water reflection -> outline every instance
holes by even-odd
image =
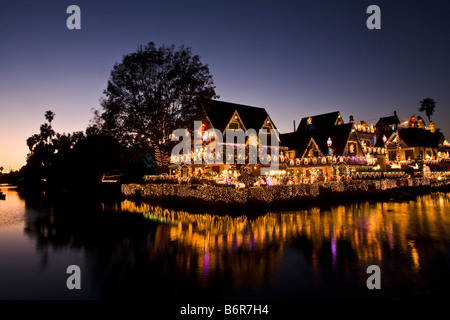
[[[419,197],[416,201],[380,203],[360,203],[347,206],[332,207],[330,211],[321,211],[317,208],[296,211],[266,212],[250,217],[230,212],[229,216],[210,213],[195,214],[145,203],[137,203],[127,200],[113,204],[77,199],[70,201],[44,203],[38,199],[27,199],[24,223],[26,236],[35,241],[36,251],[43,264],[57,253],[64,256],[68,264],[81,264],[86,276],[85,287],[91,298],[249,298],[283,299],[334,298],[395,298],[440,289],[449,284],[450,264],[450,193],[437,193]],[[373,263],[381,267],[382,273],[382,290],[378,292],[369,291],[365,285],[367,277],[366,268]]]
[[[6,196],[5,200],[0,200],[0,230],[9,227],[19,224],[23,221],[23,201],[20,201],[17,196],[16,188],[8,185],[0,184],[0,191],[4,193]]]
[[[444,259],[449,262],[448,252],[450,237],[450,215],[447,210],[450,206],[450,194],[439,193],[420,197],[416,201],[383,203],[359,203],[354,205],[333,207],[330,212],[322,212],[317,208],[313,209],[285,212],[270,212],[251,220],[244,216],[233,217],[207,214],[192,214],[182,211],[175,211],[144,203],[138,204],[127,200],[113,207],[103,206],[105,211],[117,211],[137,213],[151,221],[158,221],[155,237],[155,247],[152,253],[153,260],[160,254],[166,254],[164,248],[174,243],[185,249],[176,252],[176,266],[187,273],[191,272],[194,264],[200,286],[208,285],[208,274],[212,278],[224,273],[228,272],[233,280],[233,285],[240,289],[275,282],[286,248],[296,247],[309,262],[312,283],[319,283],[326,269],[337,272],[348,281],[352,279],[360,284],[362,289],[366,278],[365,269],[372,264],[379,265],[387,277],[397,273],[403,273],[404,281],[416,279],[414,274],[420,273],[422,264]],[[390,279],[387,286],[396,287],[397,279]],[[413,290],[421,290],[420,283]],[[406,288],[400,287],[399,292]]]

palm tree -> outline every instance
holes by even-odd
[[[419,109],[420,113],[421,112],[425,111],[427,118],[428,116],[429,123],[431,123],[430,116],[433,115],[435,109],[435,105],[436,103],[433,99],[429,98],[426,98],[421,101],[420,102],[421,106]]]
[[[45,116],[45,117],[49,123],[51,127],[51,122],[53,121],[55,114],[53,111],[49,110],[50,111],[46,111]]]

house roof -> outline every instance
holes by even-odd
[[[257,133],[262,127],[266,119],[270,118],[267,112],[264,108],[250,106],[215,100],[211,100],[205,104],[203,108],[213,127],[223,132],[225,130],[235,111],[237,111],[246,129],[255,129]],[[275,129],[276,128],[272,121],[271,121]]]
[[[410,147],[414,147],[418,146],[423,147],[438,148],[439,145],[444,137],[442,132],[432,132],[429,130],[417,128],[404,128],[397,130],[399,131],[399,135],[401,139],[404,143]]]
[[[400,122],[398,117],[395,113],[395,115],[387,117],[381,117],[377,123],[376,126],[382,125],[389,126],[393,124],[400,124]]]
[[[288,149],[292,150],[296,149],[297,145],[297,140],[298,140],[300,136],[295,130],[294,132],[284,133],[280,134],[280,139],[282,147],[283,146],[288,147]]]
[[[344,153],[349,136],[353,127],[353,123],[349,123],[336,126],[334,125],[317,129],[298,131],[281,135],[281,145],[286,146],[292,150],[297,150],[297,155],[302,155],[305,151],[311,139],[315,141],[323,155],[328,153],[328,148],[327,141],[330,137],[332,141],[332,147],[335,151],[335,155],[341,155]]]
[[[324,114],[316,115],[315,116],[302,118],[300,123],[297,129],[297,131],[303,131],[309,129],[317,129],[325,127],[335,126],[337,123],[339,118],[343,119],[342,118],[339,111]],[[311,118],[312,122],[312,125],[308,125],[308,118]]]
[[[289,150],[302,150],[304,151],[307,146],[308,145],[311,138],[311,134],[309,134],[301,132],[293,131],[295,132],[285,133],[280,135],[280,139],[281,139],[280,145],[283,146],[288,147]]]

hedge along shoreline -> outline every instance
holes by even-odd
[[[430,179],[424,178],[402,178],[398,179],[362,180],[323,182],[309,184],[291,185],[257,186],[240,189],[230,186],[192,185],[162,184],[123,184],[121,188],[122,194],[128,198],[136,198],[144,200],[165,201],[203,205],[224,206],[274,205],[316,201],[346,200],[356,200],[361,197],[367,198],[375,196],[405,198],[432,191]]]

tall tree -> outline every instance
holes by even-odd
[[[46,111],[45,116],[45,117],[49,123],[50,127],[51,126],[51,122],[53,121],[55,114],[53,111],[50,110]]]
[[[182,46],[177,50],[172,46],[162,46],[158,48],[151,42],[145,46],[138,47],[137,51],[124,56],[121,62],[116,64],[111,72],[107,87],[101,102],[103,112],[98,117],[97,126],[104,132],[113,136],[123,143],[130,144],[161,151],[167,153],[169,137],[173,130],[184,127],[191,123],[199,107],[208,100],[217,97],[210,72],[208,66],[201,63],[199,55],[193,55],[190,48]]]
[[[421,107],[419,109],[420,112],[424,112],[425,110],[425,113],[428,118],[429,123],[431,123],[430,116],[434,114],[436,102],[432,99],[430,98],[426,98],[421,101],[420,102]]]

